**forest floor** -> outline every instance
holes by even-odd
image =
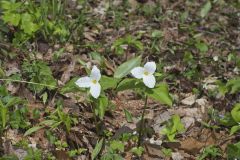
[[[66,0],[64,4],[64,10],[58,24],[50,24],[46,27],[42,24],[34,30],[34,25],[38,23],[34,19],[31,28],[24,29],[24,19],[22,15],[21,25],[13,25],[14,21],[3,19],[9,23],[0,21],[0,102],[1,124],[0,154],[3,160],[12,159],[37,160],[41,159],[58,160],[78,159],[76,160],[95,159],[109,160],[114,159],[141,159],[145,160],[170,159],[176,160],[197,159],[231,159],[240,158],[240,118],[240,56],[240,1],[234,0],[193,1],[189,0],[149,0],[79,1]],[[158,85],[167,84],[167,92],[171,98],[170,107],[168,102],[154,99],[148,98],[145,119],[145,123],[141,147],[137,146],[140,119],[144,106],[144,96],[139,91],[128,89],[117,92],[114,87],[104,89],[107,107],[94,110],[88,92],[77,87],[74,83],[77,79],[88,74],[93,65],[97,65],[106,79],[103,83],[107,86],[112,84],[114,80],[106,77],[114,77],[116,71],[121,64],[141,55],[142,65],[149,61],[154,61],[157,65],[156,79]],[[22,9],[32,14],[30,7],[23,4]],[[22,39],[31,29],[28,39]],[[48,18],[54,20],[54,15],[49,13]],[[6,12],[3,7],[1,15],[15,11]],[[99,101],[96,107],[100,106],[106,102]],[[38,10],[34,13],[37,18]],[[127,78],[133,77],[128,73]],[[60,27],[51,30],[51,27]],[[38,6],[37,1],[34,5]]]

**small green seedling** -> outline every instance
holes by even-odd
[[[61,140],[58,140],[54,143],[56,147],[58,150],[65,150],[68,146],[67,142]]]
[[[125,49],[124,46],[129,46],[134,48],[140,51],[144,50],[143,49],[143,44],[138,40],[134,37],[130,35],[127,36],[123,38],[120,38],[115,41],[112,46],[112,49],[116,51],[114,52],[118,55],[123,55]]]
[[[240,103],[239,103],[235,105],[231,112],[231,115],[234,120],[236,123],[236,125],[232,126],[230,133],[231,135],[235,133],[240,130]]]
[[[221,156],[221,150],[215,146],[211,145],[212,146],[209,146],[203,149],[202,153],[197,157],[197,160],[203,160],[207,158],[213,158],[213,159],[218,157]]]
[[[185,130],[184,126],[181,121],[179,116],[177,115],[173,115],[171,119],[168,121],[167,122],[164,129],[161,132],[161,134],[166,135],[169,141],[173,142],[174,140],[175,142],[175,136],[179,133],[183,132]]]

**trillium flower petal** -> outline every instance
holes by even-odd
[[[148,62],[144,65],[144,69],[148,72],[152,74],[156,71],[156,63],[154,62]]]
[[[146,86],[150,88],[154,88],[156,81],[155,77],[152,75],[144,75],[143,77],[143,81]]]
[[[96,80],[99,81],[101,77],[101,75],[100,70],[94,65],[91,71],[90,77],[92,80]]]
[[[136,78],[139,79],[143,78],[144,70],[144,68],[142,67],[136,67],[131,70],[131,74]]]
[[[101,90],[101,87],[99,83],[95,83],[95,84],[92,83],[90,88],[90,92],[91,94],[94,98],[98,98],[100,94]]]
[[[89,88],[91,85],[91,81],[90,77],[86,77],[88,76],[80,78],[74,83],[80,87]]]

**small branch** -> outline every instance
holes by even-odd
[[[58,88],[58,87],[50,85],[39,83],[26,81],[20,80],[6,79],[0,79],[0,81],[8,81],[20,83],[25,83],[30,84],[43,86],[48,87],[54,88]]]
[[[143,134],[143,130],[145,127],[144,121],[144,117],[147,105],[148,97],[146,94],[145,100],[144,107],[141,117],[140,125],[139,132],[138,143],[138,147],[140,147]]]

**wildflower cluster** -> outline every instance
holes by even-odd
[[[99,81],[101,78],[101,74],[99,69],[94,65],[91,71],[90,76],[85,76],[80,78],[75,82],[77,86],[84,88],[90,88],[90,94],[96,99],[100,96],[101,90],[101,84],[100,86]],[[131,72],[132,76],[138,79],[143,79],[143,83],[149,88],[154,88],[155,84],[156,84],[156,80],[154,76],[154,74],[156,70],[156,63],[154,62],[148,62],[143,66],[145,67],[136,67],[131,70]]]

